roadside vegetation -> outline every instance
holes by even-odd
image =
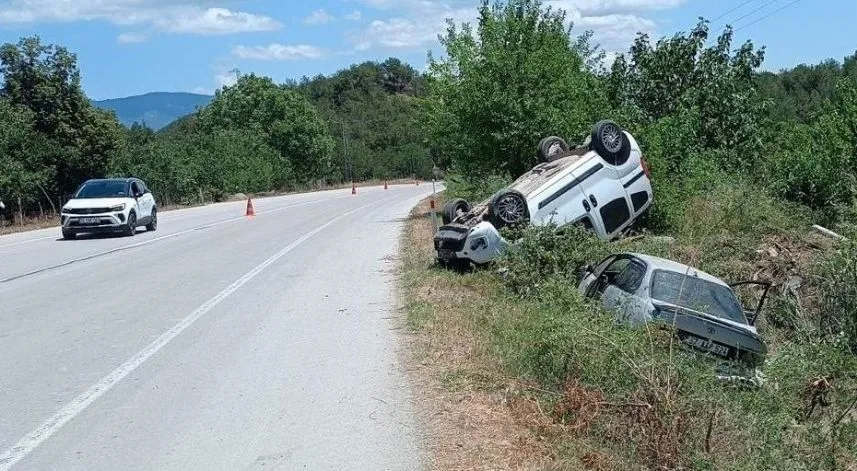
[[[607,243],[578,230],[525,229],[515,249],[491,267],[461,274],[435,267],[430,228],[422,218],[411,221],[403,249],[403,287],[416,358],[432,379],[428,387],[444,404],[470,404],[473,420],[489,415],[482,427],[509,434],[507,448],[482,457],[478,443],[450,458],[441,432],[439,468],[456,459],[475,469],[625,469],[834,470],[857,469],[857,230],[857,56],[775,74],[759,72],[765,53],[751,43],[733,44],[730,28],[713,38],[704,20],[689,32],[654,41],[642,34],[606,71],[596,48],[567,28],[564,15],[532,0],[514,0],[496,4],[484,3],[477,25],[451,25],[444,39],[446,54],[430,62],[423,122],[450,170],[445,196],[480,201],[535,163],[535,145],[541,137],[556,134],[581,141],[596,120],[611,117],[637,137],[651,168],[656,201],[647,218],[622,240]],[[617,327],[599,304],[584,300],[576,291],[580,269],[612,252],[641,252],[681,261],[729,281],[768,280],[775,283],[758,327],[768,346],[764,386],[754,391],[716,383],[712,367],[701,356],[684,352],[666,330]],[[467,412],[448,405],[458,416],[435,419],[435,430],[451,429],[494,450],[495,436],[465,427]],[[839,231],[847,240],[827,238],[811,230],[816,223]]]

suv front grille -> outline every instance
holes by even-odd
[[[69,209],[65,210],[66,213],[71,214],[84,214],[82,215],[91,214],[100,214],[107,213],[111,212],[109,208],[78,208],[74,209]]]

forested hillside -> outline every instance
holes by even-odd
[[[93,101],[94,105],[100,108],[112,110],[123,125],[129,127],[136,123],[143,124],[156,130],[160,129],[180,118],[193,113],[205,106],[211,101],[212,96],[190,93],[153,92],[141,95],[128,97]]]
[[[242,75],[236,84],[219,90],[209,105],[156,131],[139,122],[125,129],[113,113],[92,105],[82,90],[75,55],[61,46],[44,44],[35,36],[0,48],[0,70],[4,77],[0,103],[0,194],[15,210],[6,217],[52,213],[85,179],[109,176],[137,176],[147,181],[162,204],[182,204],[221,199],[230,194],[288,190],[371,178],[431,177],[432,167],[417,120],[417,104],[422,78],[415,70],[397,60],[356,65],[335,75],[279,84],[266,77]]]

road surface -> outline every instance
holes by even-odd
[[[233,470],[310,469],[409,470],[422,468],[419,427],[411,410],[409,389],[398,363],[393,302],[393,261],[403,221],[412,207],[431,192],[431,185],[360,188],[356,197],[340,190],[255,200],[256,218],[243,218],[245,202],[227,203],[161,214],[159,231],[132,237],[102,237],[63,242],[58,228],[0,237],[0,470]]]

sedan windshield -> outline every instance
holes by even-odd
[[[672,304],[743,324],[748,323],[739,302],[732,291],[727,287],[705,280],[674,271],[656,270],[653,275],[652,288],[652,298],[664,302]]]
[[[108,180],[104,181],[95,181],[84,184],[78,191],[75,196],[75,198],[100,198],[123,197],[127,196],[126,183],[125,181],[113,181]]]

